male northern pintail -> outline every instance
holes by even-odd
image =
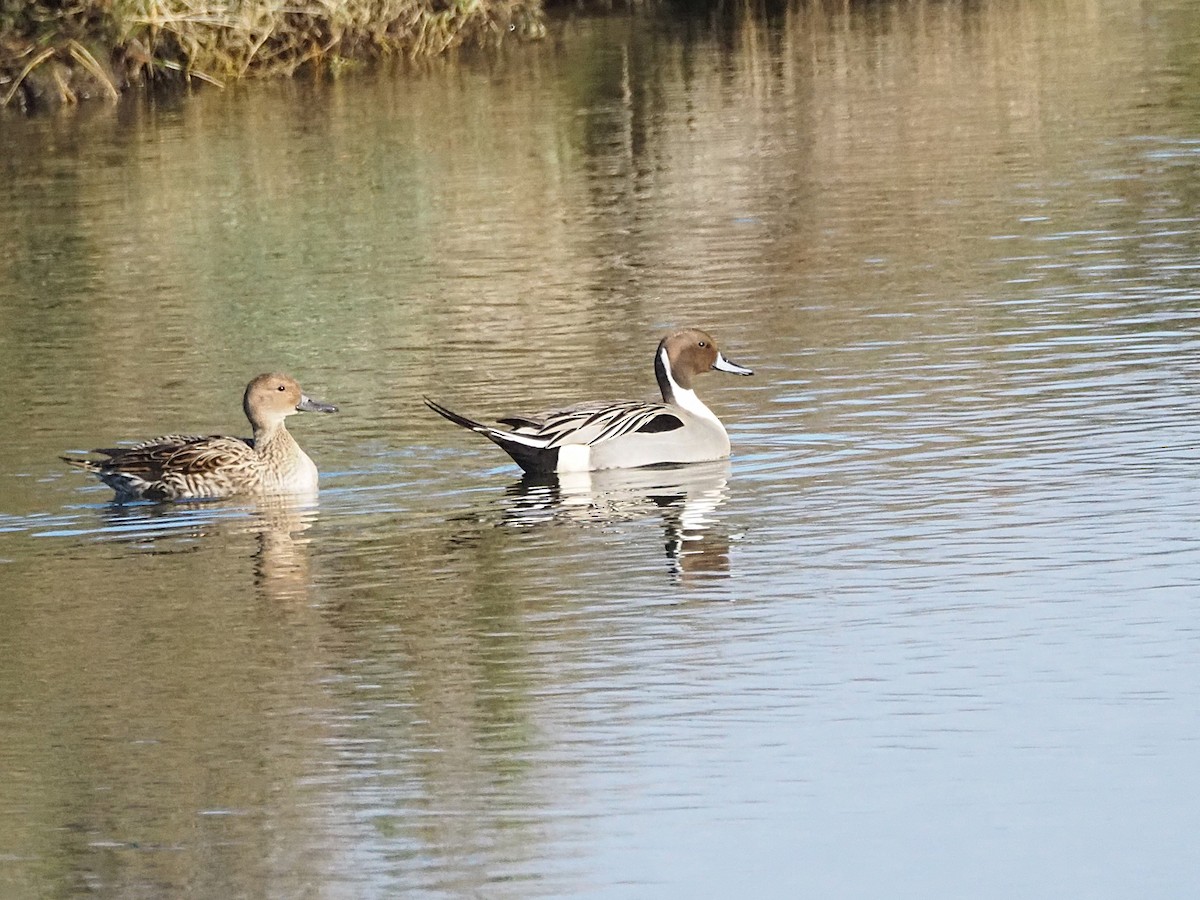
[[[662,397],[662,403],[633,401],[593,402],[527,416],[521,415],[497,420],[508,428],[491,427],[467,418],[426,397],[425,402],[433,410],[458,425],[480,433],[501,447],[528,473],[574,472],[722,459],[730,455],[730,440],[719,418],[694,394],[693,378],[711,369],[747,376],[753,371],[725,360],[713,338],[700,329],[688,328],[665,336],[657,348],[654,366]]]
[[[284,374],[261,374],[247,385],[242,406],[253,428],[253,437],[166,435],[123,448],[96,449],[107,459],[95,460],[62,457],[66,462],[93,473],[116,491],[116,500],[186,500],[221,499],[236,495],[258,495],[278,493],[311,493],[317,491],[318,469],[286,429],[285,417],[304,411],[335,413],[338,407],[309,399],[294,379]]]

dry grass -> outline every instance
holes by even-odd
[[[128,84],[193,78],[216,84],[250,76],[292,74],[303,68],[335,72],[347,64],[392,55],[415,57],[439,54],[456,45],[497,43],[508,36],[541,37],[541,0],[227,0],[73,0],[40,0],[34,3],[0,0],[0,103],[6,105],[19,97],[26,106],[51,101],[72,102],[82,96],[103,94],[114,98]]]

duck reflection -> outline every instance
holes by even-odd
[[[250,521],[239,531],[255,533],[259,548],[255,554],[255,584],[263,595],[275,600],[306,601],[311,583],[310,558],[308,548],[311,539],[304,535],[316,522],[318,511],[315,494],[312,498],[285,497],[263,498],[256,502],[252,508]]]
[[[659,516],[665,525],[665,550],[672,578],[678,582],[729,576],[729,535],[720,525],[715,512],[728,497],[729,463],[728,459],[688,465],[609,470],[544,476],[527,475],[507,490],[504,524],[510,527],[531,527],[554,523],[571,523],[577,525],[605,525]]]
[[[198,551],[201,545],[252,534],[258,546],[252,554],[255,586],[266,596],[277,599],[305,599],[310,585],[309,538],[303,536],[315,523],[318,513],[317,495],[296,494],[264,497],[238,502],[161,503],[147,504],[113,504],[104,510],[105,525],[101,537],[135,546],[141,553],[168,554]]]

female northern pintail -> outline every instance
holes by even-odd
[[[694,377],[711,369],[747,376],[753,371],[725,360],[714,340],[703,330],[688,328],[663,337],[655,354],[655,369],[663,403],[632,401],[585,403],[562,409],[498,419],[506,428],[487,426],[459,414],[426,397],[428,407],[456,424],[482,434],[506,451],[525,471],[532,473],[573,472],[663,464],[699,462],[726,458],[730,453],[730,442],[723,424],[697,396],[692,387]]]
[[[338,407],[308,398],[294,379],[284,374],[261,374],[247,385],[242,406],[253,428],[253,438],[169,435],[148,440],[126,448],[96,449],[107,459],[95,460],[62,457],[67,463],[93,473],[116,491],[116,500],[184,500],[221,499],[236,495],[258,495],[276,493],[311,493],[317,491],[318,469],[286,429],[285,417],[304,411],[335,413]]]

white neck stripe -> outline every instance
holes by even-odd
[[[674,387],[674,398],[675,404],[696,416],[708,419],[714,422],[720,422],[715,415],[698,397],[693,390]]]
[[[720,424],[715,414],[703,403],[692,389],[685,389],[680,386],[674,377],[673,368],[665,346],[660,353],[665,373],[670,386],[674,403],[686,411],[699,417],[707,419]]]

